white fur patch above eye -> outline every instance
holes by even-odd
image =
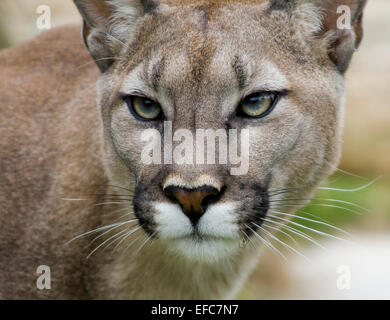
[[[142,79],[143,67],[144,69],[143,64],[139,64],[136,68],[126,75],[120,89],[121,93],[128,94],[133,94],[135,90],[137,92],[142,91],[148,94],[150,90],[148,86]],[[151,99],[154,96],[150,96]]]
[[[272,62],[266,59],[261,65],[257,67],[259,69],[253,72],[257,74],[255,74],[251,82],[257,87],[249,89],[253,92],[253,90],[274,91],[280,91],[288,89],[289,85],[288,81],[286,77],[278,67]]]

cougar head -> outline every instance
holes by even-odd
[[[133,189],[134,213],[147,234],[189,260],[215,261],[233,256],[243,249],[242,242],[273,231],[262,224],[268,219],[270,228],[277,229],[279,221],[266,217],[277,210],[292,214],[298,207],[286,205],[285,199],[307,199],[322,180],[329,175],[339,160],[343,118],[344,74],[362,36],[362,13],[366,0],[268,0],[163,0],[159,1],[147,0],[74,0],[84,19],[83,35],[86,46],[102,72],[98,85],[98,106],[102,121],[103,159],[107,173],[113,185]]]

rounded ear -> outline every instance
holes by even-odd
[[[353,54],[360,45],[363,35],[363,27],[362,23],[363,17],[363,11],[366,4],[367,0],[317,0],[316,2],[322,13],[322,27],[319,35],[330,35],[330,42],[328,46],[330,59],[334,62],[340,72],[343,73],[347,70]]]
[[[147,13],[155,9],[158,5],[157,0],[73,0],[78,9],[83,19],[83,27],[82,34],[84,42],[89,52],[94,59],[101,71],[104,72],[112,65],[123,46],[126,40],[126,34],[128,35],[137,19]]]
[[[360,45],[363,35],[363,10],[368,0],[271,0],[270,7],[271,11],[277,10],[284,11],[296,21],[296,28],[302,32],[303,37],[308,37],[310,40],[315,39],[320,39],[322,48],[326,47],[329,57],[333,62],[341,74],[347,70],[353,54]]]

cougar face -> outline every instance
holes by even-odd
[[[145,232],[156,241],[165,243],[168,248],[189,259],[208,261],[220,260],[238,253],[244,241],[257,241],[255,233],[262,232],[263,219],[282,204],[283,199],[306,199],[330,172],[339,159],[343,109],[344,72],[348,65],[351,54],[360,40],[358,25],[364,1],[351,1],[355,29],[342,31],[344,42],[335,41],[339,32],[333,26],[336,13],[325,21],[322,14],[324,3],[317,1],[164,1],[160,3],[148,1],[76,1],[85,19],[84,35],[86,44],[102,71],[98,86],[98,104],[101,115],[105,167],[113,185],[132,190],[134,213]],[[207,142],[202,149],[197,138],[202,129],[207,130],[204,137]],[[216,140],[214,161],[206,161]],[[297,208],[283,206],[283,211],[293,213]],[[219,161],[227,150],[226,161]],[[240,161],[233,161],[232,151]],[[334,7],[335,0],[326,5]]]

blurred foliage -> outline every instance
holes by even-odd
[[[6,13],[3,7],[0,4],[0,49],[5,48],[11,45],[11,42],[9,41],[8,34],[5,29],[5,27],[3,23],[2,24],[3,19],[1,19]]]
[[[5,48],[9,46],[10,44],[8,38],[5,33],[4,30],[4,28],[0,26],[0,49],[3,48]]]
[[[355,243],[356,239],[355,234],[359,234],[359,231],[370,232],[385,232],[390,229],[390,179],[383,177],[373,177],[369,179],[350,175],[346,173],[338,172],[330,178],[327,187],[341,190],[318,190],[312,199],[332,199],[337,201],[321,200],[313,200],[311,204],[299,210],[298,215],[304,218],[319,221],[318,223],[294,217],[288,225],[311,237],[320,244],[327,237],[309,230],[309,228],[338,237]],[[265,249],[264,253],[266,258],[262,260],[260,266],[239,295],[238,299],[265,299],[271,296],[280,297],[280,292],[289,286],[283,259],[269,249]],[[312,242],[285,229],[281,229],[285,232],[276,232],[275,236],[285,243],[300,252],[307,246],[317,246]],[[264,237],[269,241],[284,255],[296,254],[270,237]],[[338,231],[322,224],[322,221],[343,230],[349,234]],[[289,237],[284,233],[289,233]],[[337,208],[331,206],[339,206]]]
[[[303,232],[315,237],[322,237],[320,235],[303,228],[298,227],[297,224],[323,232],[333,234],[346,239],[346,235],[325,225],[298,218],[301,217],[328,223],[336,227],[345,229],[354,235],[352,230],[363,229],[367,231],[370,229],[376,230],[380,229],[385,230],[390,227],[390,199],[389,195],[390,185],[390,179],[380,178],[371,185],[374,180],[361,179],[356,177],[346,175],[345,173],[338,173],[330,179],[328,187],[341,190],[318,190],[316,194],[313,198],[319,200],[313,200],[309,205],[298,211],[298,217],[292,218],[292,226]],[[290,239],[283,234],[277,234],[283,241],[290,242]],[[307,240],[295,235],[294,236],[298,242],[307,242]]]

